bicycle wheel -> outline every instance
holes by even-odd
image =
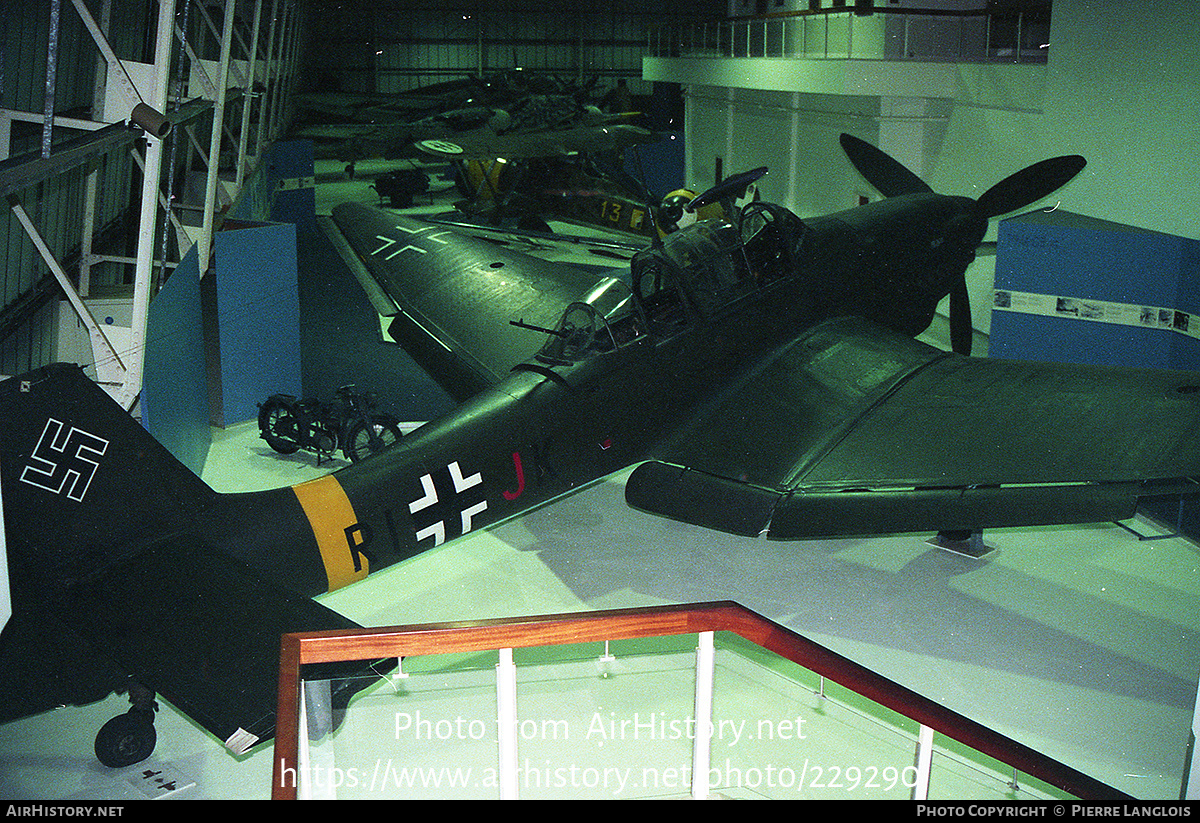
[[[396,421],[384,416],[371,416],[369,426],[361,420],[351,426],[344,452],[348,460],[356,462],[397,442],[403,436]]]

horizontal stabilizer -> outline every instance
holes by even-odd
[[[307,598],[286,591],[263,580],[232,559],[202,547],[169,542],[158,545],[72,588],[59,617],[141,684],[159,694],[239,754],[274,734],[277,699],[280,636],[287,632],[356,628],[352,621]],[[311,674],[318,678],[340,678],[333,700],[344,706],[352,694],[374,682],[374,673],[387,671],[385,665],[357,662]]]

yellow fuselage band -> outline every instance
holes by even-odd
[[[369,570],[367,559],[356,551],[358,543],[363,538],[351,503],[340,484],[332,474],[292,487],[312,527],[327,575],[329,592],[367,577]]]

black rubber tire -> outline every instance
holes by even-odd
[[[288,404],[284,401],[272,397],[260,406],[259,423],[261,435],[272,449],[281,454],[293,454],[300,449],[297,429],[298,423]]]
[[[102,764],[110,768],[122,768],[143,761],[151,755],[156,745],[157,735],[155,727],[151,719],[147,719],[144,713],[135,710],[110,719],[98,732],[94,745],[95,754]]]
[[[402,437],[402,433],[397,422],[389,417],[376,415],[371,417],[371,423],[377,436],[376,448],[372,448],[370,432],[366,424],[360,420],[353,425],[348,434],[344,450],[345,456],[352,462],[356,462],[399,441]]]

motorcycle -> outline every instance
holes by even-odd
[[[390,415],[374,412],[377,397],[373,393],[357,394],[350,385],[337,389],[337,399],[327,404],[313,398],[301,399],[285,394],[275,394],[260,405],[258,420],[260,435],[272,449],[281,454],[291,454],[301,449],[316,451],[318,464],[330,458],[340,448],[348,460],[356,462],[397,442],[402,436],[398,421]]]

